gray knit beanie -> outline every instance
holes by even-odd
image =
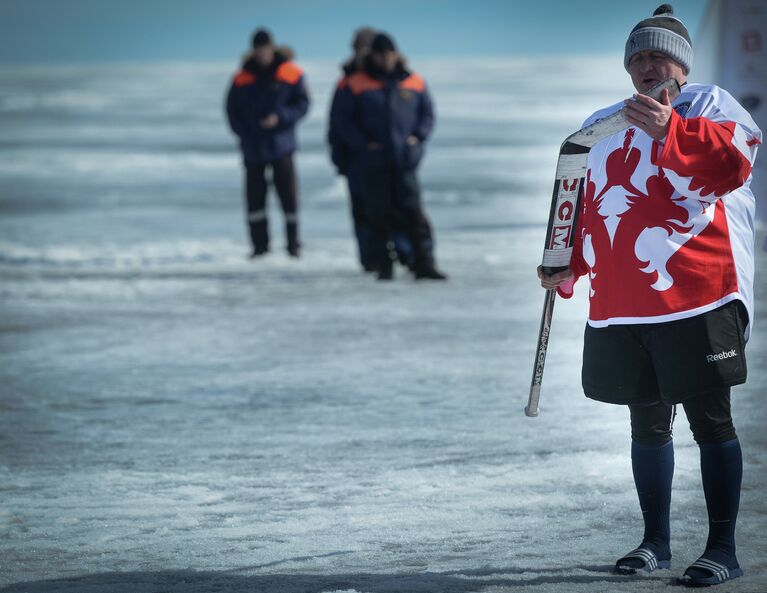
[[[656,9],[652,17],[641,21],[632,30],[625,45],[624,66],[628,72],[630,59],[635,54],[642,51],[657,51],[666,54],[682,66],[687,75],[692,67],[693,53],[690,36],[685,26],[680,20],[673,16],[673,7],[669,4],[663,4]]]

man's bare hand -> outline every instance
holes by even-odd
[[[407,137],[406,142],[407,144],[412,146],[416,145],[421,141],[415,135],[411,135]]]
[[[668,90],[663,90],[659,102],[646,95],[638,94],[634,95],[634,99],[624,101],[626,108],[626,117],[631,124],[641,129],[656,141],[662,141],[667,135],[673,110],[669,96]]]
[[[574,276],[573,272],[569,269],[550,275],[545,274],[542,269],[542,266],[538,266],[537,270],[537,274],[543,288],[550,290],[555,289],[562,283],[572,280]]]
[[[271,113],[265,118],[263,118],[260,122],[261,127],[265,129],[272,129],[277,126],[279,121],[278,117],[275,113]]]

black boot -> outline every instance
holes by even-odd
[[[423,237],[413,233],[411,236],[413,237],[412,241],[414,250],[414,265],[413,272],[416,280],[428,279],[429,280],[447,280],[447,275],[437,269],[433,253],[433,241],[429,238]]]
[[[382,281],[389,281],[393,280],[394,276],[394,266],[392,260],[388,259],[379,264],[377,271],[377,280]]]
[[[447,275],[437,269],[433,263],[431,265],[421,266],[417,266],[415,270],[415,276],[416,280],[447,280]]]
[[[287,251],[290,256],[296,258],[300,256],[300,243],[299,239],[297,214],[293,212],[294,213],[286,213],[286,229]]]

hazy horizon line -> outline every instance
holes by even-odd
[[[46,67],[65,66],[150,65],[177,64],[231,64],[233,60],[237,62],[241,61],[242,55],[231,58],[134,58],[89,59],[38,61],[4,61],[0,58],[0,68]],[[619,61],[622,68],[622,52],[607,52],[601,53],[589,52],[583,54],[533,53],[522,53],[459,55],[411,54],[405,56],[408,61],[451,62],[475,62],[479,60],[505,61],[522,60],[540,60],[544,61],[558,59],[569,62],[585,59],[592,60],[615,59]],[[339,64],[348,59],[349,54],[338,57],[322,56],[305,58],[300,55],[296,56],[296,62],[313,63],[325,63],[330,62]]]

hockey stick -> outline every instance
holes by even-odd
[[[542,271],[548,275],[567,270],[569,266],[580,207],[589,149],[602,140],[631,126],[625,115],[625,107],[618,111],[568,136],[561,146],[557,164],[553,194],[542,261]],[[546,291],[534,363],[532,379],[525,414],[530,417],[538,416],[540,393],[556,294],[556,289]],[[668,90],[671,102],[680,94],[679,84],[673,77],[658,84],[645,94],[659,101],[663,90]]]

